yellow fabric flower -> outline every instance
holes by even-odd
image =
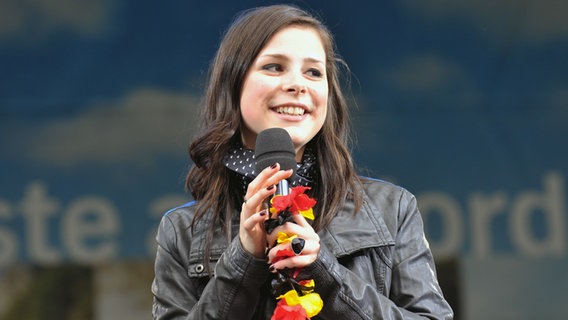
[[[304,309],[308,317],[311,318],[319,313],[323,307],[323,302],[319,294],[315,293],[311,293],[301,296],[300,297],[295,290],[291,290],[280,296],[276,299],[284,298],[288,305],[292,306],[300,304]]]
[[[297,237],[297,235],[289,235],[283,232],[278,232],[277,235],[277,244],[286,243],[293,241],[291,240]]]
[[[315,218],[313,213],[313,209],[311,208],[310,208],[306,210],[302,210],[298,212],[305,218],[310,220],[314,220]]]

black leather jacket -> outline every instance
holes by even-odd
[[[346,203],[343,211],[324,229],[320,231],[321,246],[317,261],[304,269],[315,280],[316,290],[325,302],[320,314],[312,319],[370,319],[453,319],[453,312],[443,296],[437,281],[433,258],[424,235],[422,221],[414,196],[404,189],[382,181],[368,180],[364,182],[365,193],[363,206],[356,216],[352,213],[353,203]],[[275,299],[269,293],[270,275],[266,261],[254,258],[243,249],[237,236],[229,244],[221,233],[214,238],[211,255],[214,277],[210,278],[203,264],[204,238],[207,234],[203,223],[198,224],[193,233],[189,230],[196,205],[192,202],[167,212],[162,219],[157,235],[158,249],[155,264],[155,278],[151,287],[154,295],[153,319],[269,319],[275,307]],[[239,231],[235,223],[234,235]]]

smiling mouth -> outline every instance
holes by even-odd
[[[300,107],[288,106],[283,106],[275,108],[275,111],[280,114],[288,115],[299,116],[304,115],[305,111],[304,109]]]

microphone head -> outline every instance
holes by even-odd
[[[267,167],[279,162],[281,170],[287,170],[292,169],[296,171],[295,149],[290,136],[287,131],[281,128],[269,128],[259,133],[256,140],[255,150],[256,168],[256,173],[258,174]]]

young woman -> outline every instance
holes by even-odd
[[[422,222],[415,198],[403,188],[381,181],[358,177],[349,150],[348,106],[339,82],[341,61],[336,54],[332,35],[318,19],[297,7],[278,5],[249,10],[239,16],[225,34],[211,67],[205,94],[201,134],[190,144],[190,154],[194,164],[187,177],[186,185],[196,200],[164,214],[157,236],[158,247],[152,291],[154,295],[153,319],[268,319],[291,318],[284,313],[296,303],[277,293],[279,282],[291,281],[301,288],[317,294],[315,311],[301,303],[303,315],[292,318],[338,319],[451,319],[453,314],[438,285],[433,259],[424,235]],[[275,216],[262,205],[274,195],[277,183],[283,179],[291,180],[291,186],[307,186],[306,194],[317,201],[313,208],[313,221],[295,213],[291,220],[267,231],[265,222]],[[254,149],[259,132],[272,127],[284,128],[291,137],[298,167],[297,171],[281,170],[278,163],[255,173]],[[281,241],[280,235],[291,237],[286,241]]]

